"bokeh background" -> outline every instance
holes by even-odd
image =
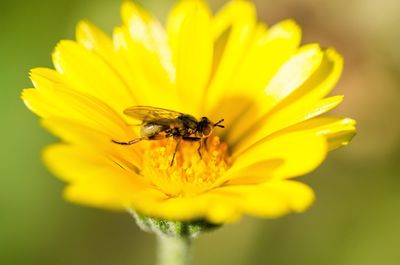
[[[334,94],[345,94],[345,101],[335,112],[357,119],[359,132],[350,146],[332,153],[322,167],[302,179],[316,189],[317,200],[314,206],[304,214],[293,214],[277,220],[263,220],[248,218],[203,236],[194,243],[195,264],[226,264],[237,265],[252,264],[289,265],[293,264],[324,265],[391,265],[400,264],[400,83],[400,0],[338,0],[334,1],[306,0],[256,1],[260,18],[270,24],[286,18],[293,18],[303,27],[304,43],[317,42],[325,46],[333,46],[345,56],[345,70]],[[0,142],[0,265],[77,265],[90,264],[103,265],[154,264],[155,237],[139,230],[128,214],[110,212],[69,204],[61,198],[63,184],[47,172],[40,159],[41,148],[57,140],[40,127],[37,118],[24,107],[19,97],[22,88],[31,86],[28,77],[28,69],[39,66],[51,67],[50,53],[59,40],[74,38],[74,27],[82,17],[91,20],[110,34],[113,26],[120,23],[119,12],[120,0],[34,0],[8,1],[0,0]],[[163,20],[173,0],[143,0],[139,2]],[[222,5],[224,1],[211,1],[214,9]]]

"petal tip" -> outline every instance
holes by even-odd
[[[331,47],[324,49],[325,54],[329,60],[335,62],[342,65],[344,60],[342,55],[335,49]]]

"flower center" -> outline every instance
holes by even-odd
[[[228,147],[226,143],[220,143],[219,136],[210,136],[206,144],[199,149],[200,142],[193,142],[181,141],[177,149],[173,163],[171,164],[178,141],[170,138],[162,140],[151,141],[144,152],[141,174],[150,180],[156,186],[166,194],[172,197],[187,196],[195,195],[210,189],[214,182],[226,171],[229,166],[229,162]]]

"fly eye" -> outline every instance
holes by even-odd
[[[212,131],[212,127],[209,125],[207,125],[203,130],[203,132],[202,132],[204,136],[209,136],[210,135]]]

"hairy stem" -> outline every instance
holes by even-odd
[[[172,236],[158,235],[158,250],[157,265],[190,265],[190,249],[191,241],[188,237],[180,236]]]

